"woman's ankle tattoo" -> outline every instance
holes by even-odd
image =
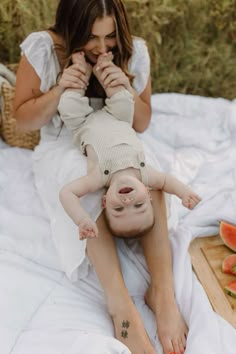
[[[130,325],[130,323],[127,319],[126,321],[124,320],[123,320],[122,325],[123,330],[121,332],[121,337],[126,338],[124,339],[128,338],[128,332],[127,328],[128,329]]]

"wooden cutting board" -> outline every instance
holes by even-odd
[[[225,274],[221,270],[223,259],[228,255],[234,253],[224,245],[219,235],[216,236],[204,237],[194,239],[189,248],[189,252],[191,256],[192,264],[193,268],[206,292],[214,310],[232,325],[236,328],[236,299],[225,293],[223,289],[225,285],[226,285],[232,281],[236,280],[236,276]]]

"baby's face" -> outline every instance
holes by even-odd
[[[150,195],[148,190],[141,181],[134,177],[128,176],[123,176],[114,183],[112,183],[104,197],[104,205],[106,208],[106,212],[111,228],[116,231],[116,234],[120,233],[128,232],[133,229],[141,231],[149,227],[153,222],[153,210]]]

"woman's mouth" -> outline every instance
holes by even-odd
[[[99,56],[100,55],[96,55],[90,52],[91,53],[86,53],[86,58],[89,63],[93,65],[96,64],[97,60]]]

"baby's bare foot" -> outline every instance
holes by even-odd
[[[115,332],[115,337],[124,344],[128,347],[132,354],[157,354],[151,343],[145,329],[139,314],[137,310],[131,300],[127,299],[127,301],[124,301],[118,305],[117,302],[110,312],[113,321]]]
[[[179,311],[174,299],[166,298],[162,300],[158,299],[156,293],[153,289],[149,288],[145,296],[146,303],[153,311],[156,314],[157,328],[159,339],[162,345],[164,354],[168,354],[172,352],[176,354],[183,354],[186,346],[186,341],[188,330],[184,320]]]
[[[112,63],[113,57],[112,51],[101,55],[99,57],[96,64],[93,69],[93,72],[96,77],[104,89],[106,93],[107,97],[109,97],[109,98],[115,94],[116,93],[124,89],[124,86],[122,85],[117,86],[113,87],[105,87],[104,82],[107,76],[104,71],[107,68],[105,67],[104,67],[103,63]]]
[[[87,62],[86,61],[85,57],[84,52],[77,52],[72,55],[72,60],[73,64],[77,64],[78,72],[78,77],[81,82],[81,94],[85,95],[84,94],[85,92],[89,83],[90,78],[92,73],[92,65]]]

